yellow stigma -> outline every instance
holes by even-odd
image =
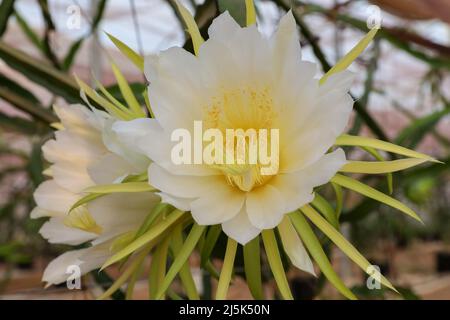
[[[94,233],[99,235],[102,233],[102,229],[96,222],[85,206],[81,206],[72,210],[64,219],[64,224],[71,228],[76,228],[87,232]]]
[[[214,128],[220,130],[225,138],[227,136],[226,129],[232,129],[236,130],[241,129],[244,131],[251,129],[257,130],[264,129],[270,130],[275,122],[277,115],[274,109],[274,104],[271,91],[268,87],[255,88],[249,87],[240,87],[242,88],[224,89],[212,98],[210,105],[205,108],[204,125],[206,129]],[[224,164],[216,165],[212,166],[222,171],[227,181],[227,182],[243,191],[249,191],[256,187],[260,186],[267,182],[272,176],[261,174],[261,163],[249,162],[249,147],[251,144],[249,136],[245,137],[246,143],[246,156],[239,164],[237,160],[238,149],[237,140],[233,142],[232,146],[224,144],[224,158],[232,148],[233,152],[234,164],[229,164],[224,160]],[[270,134],[268,137],[270,143]]]

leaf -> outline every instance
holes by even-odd
[[[339,218],[340,218],[343,206],[343,192],[341,186],[331,182],[331,185],[334,191],[336,198],[336,208],[335,210],[337,219],[339,220]]]
[[[106,290],[110,287],[113,282],[112,278],[104,271],[101,271],[97,269],[97,270],[92,271],[91,273],[93,276],[95,281],[99,286],[105,290]],[[125,295],[122,290],[118,289],[112,294],[111,295],[112,299],[117,300],[123,300],[125,299]]]
[[[138,67],[138,69],[144,72],[144,60],[142,56],[141,56],[128,46],[124,43],[112,35],[108,33],[105,33],[108,37],[114,44],[134,65]]]
[[[395,140],[397,144],[407,145],[411,148],[415,147],[422,141],[423,137],[427,135],[436,125],[441,119],[450,113],[450,107],[447,107],[442,110],[434,112],[421,118],[415,120],[409,125],[401,131]]]
[[[65,71],[69,70],[72,65],[77,54],[83,43],[84,39],[85,38],[80,38],[80,39],[76,41],[72,44],[67,52],[62,64],[62,69]]]
[[[20,50],[15,49],[1,41],[0,42],[0,58],[11,67],[29,79],[49,90],[50,92],[63,98],[70,103],[81,103],[82,101],[79,94],[79,90],[73,78],[64,73],[57,70],[46,63],[38,60]]]
[[[142,264],[146,256],[150,251],[153,245],[149,245],[142,250],[119,277],[104,293],[97,298],[99,300],[104,300],[110,296],[119,289],[120,289],[123,284],[133,275]]]
[[[119,193],[125,193],[146,192],[155,191],[156,189],[151,186],[146,182],[128,182],[126,183],[115,184],[101,185],[97,185],[84,189],[83,192],[92,193],[102,194]]]
[[[24,18],[16,11],[14,13],[17,22],[19,26],[30,41],[34,44],[36,48],[42,52],[44,52],[44,48],[42,42],[38,36],[28,24]]]
[[[368,273],[369,268],[371,265],[358,251],[355,247],[346,240],[342,235],[311,207],[307,205],[303,207],[302,206],[301,211],[328,237],[353,261],[360,267],[363,271]],[[390,282],[374,268],[374,276],[378,279],[380,279],[380,282],[387,287],[397,292]]]
[[[262,284],[260,253],[260,240],[258,236],[243,246],[243,250],[244,262],[244,269],[247,283],[254,299],[259,300],[264,300],[264,294]]]
[[[424,159],[428,161],[435,162],[440,162],[427,155],[405,148],[391,143],[376,139],[358,136],[345,135],[341,135],[336,139],[335,145],[342,146],[352,146],[369,147],[385,151],[394,153],[413,158]]]
[[[227,296],[229,285],[232,277],[233,271],[234,262],[236,254],[237,248],[237,242],[231,238],[228,237],[227,245],[224,260],[221,271],[217,289],[216,292],[216,300],[225,300]]]
[[[205,229],[205,226],[201,226],[195,223],[194,223],[190,232],[180,251],[180,253],[176,256],[174,261],[166,275],[166,276],[157,295],[156,294],[156,299],[160,299],[164,294],[167,290],[172,282],[183,266],[191,254],[199,240]]]
[[[186,261],[181,268],[179,274],[180,278],[185,289],[187,295],[190,300],[198,300],[200,299],[194,280],[193,280],[188,261]],[[171,246],[173,253],[174,257],[177,257],[181,252],[183,245],[183,241],[182,230],[181,225],[177,225],[174,229],[172,236],[172,241]]]
[[[159,244],[153,253],[152,256],[149,272],[148,284],[149,288],[149,298],[153,300],[157,292],[164,279],[166,269],[168,254],[168,250],[171,238],[167,235],[164,240]]]
[[[345,70],[350,66],[352,62],[358,58],[361,53],[365,50],[375,36],[378,30],[377,28],[374,28],[368,32],[365,37],[356,44],[357,45],[339,61],[320,79],[320,84],[325,83],[328,78],[332,75],[341,72]]]
[[[51,123],[57,121],[57,117],[49,110],[44,108],[33,94],[15,82],[11,80],[0,74],[0,98],[6,101],[22,111],[23,111],[35,118],[47,123]]]
[[[364,150],[373,156],[373,157],[379,161],[383,161],[385,160],[384,158],[377,150],[370,147],[362,147],[363,151]],[[388,187],[389,194],[392,194],[393,192],[393,177],[392,173],[387,173],[386,175]]]
[[[201,266],[204,267],[208,261],[220,235],[222,231],[221,225],[213,225],[208,230],[204,245],[201,252]]]
[[[14,10],[14,0],[2,0],[1,4],[0,5],[0,37],[3,35],[7,28],[7,25],[10,17]]]
[[[326,277],[333,285],[339,292],[347,298],[353,300],[357,299],[355,295],[349,290],[335,272],[325,253],[322,248],[320,243],[310,226],[303,216],[298,212],[294,212],[288,215],[306,247],[313,258],[319,266],[321,270]]]
[[[246,25],[248,26],[252,25],[256,23],[256,15],[255,8],[253,0],[245,0],[246,12]]]
[[[327,220],[329,222],[337,229],[339,229],[339,225],[338,218],[335,211],[329,202],[319,194],[315,192],[315,197],[311,203]]]
[[[426,159],[408,158],[404,159],[389,161],[349,161],[339,170],[340,172],[353,173],[378,174],[389,173],[400,171],[404,170],[423,163],[427,161]]]
[[[30,135],[32,135],[36,133],[37,132],[37,128],[35,123],[31,121],[24,119],[20,117],[11,117],[0,112],[0,127],[3,129],[7,129],[12,130]]]
[[[135,240],[123,249],[118,252],[108,259],[104,264],[101,269],[103,269],[116,262],[120,261],[121,259],[126,257],[147,244],[155,240],[168,229],[181,220],[184,215],[184,212],[176,210],[169,215],[151,228],[140,237]]]
[[[333,182],[346,188],[357,192],[363,195],[383,203],[399,210],[410,216],[420,222],[423,223],[420,217],[412,210],[401,202],[371,187],[365,184],[351,178],[338,174],[337,174],[330,180]]]
[[[133,116],[130,111],[125,111],[119,108],[112,103],[101,96],[94,90],[79,78],[75,76],[75,78],[82,92],[85,94],[96,103],[111,114],[114,115],[120,119],[125,120],[132,120]]]
[[[274,233],[272,229],[268,229],[261,232],[264,245],[269,264],[282,297],[286,300],[294,300],[291,292],[289,286],[279,253],[278,247]]]
[[[247,12],[246,8],[247,4],[247,0],[245,2],[241,0],[218,0],[218,4],[219,10],[222,13],[226,11],[230,12],[229,13],[241,27],[245,27],[246,26],[247,18],[246,12]]]
[[[194,18],[190,12],[178,1],[180,0],[175,0],[176,5],[179,12],[182,18],[183,22],[187,29],[187,31],[191,37],[194,49],[195,56],[196,55],[198,55],[200,47],[204,41],[204,40],[200,32],[197,24]]]
[[[128,106],[135,115],[137,117],[145,117],[145,114],[136,98],[127,81],[120,70],[114,62],[110,58],[110,63],[121,92]]]
[[[105,195],[107,194],[96,193],[94,194],[89,194],[85,196],[80,199],[74,204],[72,206],[69,210],[69,213],[76,208],[88,203],[96,199]]]

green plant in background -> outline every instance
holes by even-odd
[[[0,16],[0,31],[2,25],[6,26],[7,17],[14,15],[29,39],[39,47],[52,66],[46,66],[27,55],[0,42],[0,58],[11,67],[24,74],[41,86],[72,103],[81,101],[76,81],[67,76],[66,72],[70,67],[83,40],[75,42],[62,63],[52,53],[47,37],[41,40],[37,37],[13,8],[13,1],[3,1],[1,13],[9,13]],[[39,151],[42,141],[46,140],[50,132],[46,124],[55,122],[56,118],[50,110],[18,84],[3,76],[0,87],[0,97],[37,120],[35,122],[1,115],[2,128],[16,131],[29,136],[34,143],[33,152],[24,159],[27,163],[25,168],[36,185],[41,182],[43,165]],[[127,86],[117,67],[113,65],[113,69],[118,81],[118,86],[103,89],[98,82],[98,91],[102,98],[79,79],[78,82],[95,107],[103,108],[123,119],[129,120],[135,117],[127,111],[137,105],[143,105],[144,84],[136,84]],[[367,198],[349,210],[345,204],[341,213],[342,201],[340,184],[349,187],[349,181],[338,178],[333,184],[338,196],[335,207],[329,204],[325,198],[317,197],[312,204],[333,226],[337,226],[338,222],[350,222],[356,227],[358,223],[378,208],[378,202]],[[403,189],[405,194],[416,202],[426,198],[426,192],[439,184],[437,179],[448,169],[446,164],[427,164],[422,168],[409,170],[396,177],[394,193],[398,194],[398,189]],[[197,8],[195,19],[200,22],[200,31],[194,38],[204,36],[209,25],[218,12],[227,9],[232,13],[236,12],[235,18],[242,26],[247,22],[242,16],[244,1],[207,1]],[[423,118],[411,120],[411,125],[392,141],[413,149],[429,132],[433,133],[435,124],[447,114],[449,107],[447,102],[443,111]],[[325,72],[329,70],[330,66],[303,18],[309,14],[329,14],[326,9],[298,2],[298,8],[303,9],[301,14],[294,8],[293,13],[302,35],[312,47]],[[364,96],[355,105],[358,126],[352,130],[352,134],[357,134],[362,123],[370,128],[374,134],[387,141],[383,128],[367,113],[368,95],[374,90],[370,84],[369,73]],[[202,254],[202,265],[213,277],[218,276],[207,256],[214,250],[214,240],[220,235],[220,229],[210,227],[208,232],[200,233],[199,244]],[[392,37],[388,31],[382,30],[379,34],[380,41],[386,40],[436,68],[446,68],[448,61],[432,58]],[[164,257],[164,251],[175,253],[189,245],[190,234],[186,240],[179,236],[169,247],[164,242],[156,248],[155,257]],[[110,38],[142,71],[142,59],[116,38]],[[255,259],[260,245],[254,241],[244,248],[244,257],[247,262]],[[281,276],[280,266],[272,261],[271,267],[275,269],[276,279],[285,297],[290,296]],[[366,30],[363,23],[346,16],[334,15],[332,17],[359,29]],[[372,176],[362,178],[376,182],[376,188],[386,188],[392,184],[392,176],[389,172],[388,179],[377,179]],[[45,1],[40,1],[43,15],[46,19],[47,30],[52,30],[54,26]],[[152,281],[165,285],[166,279],[161,278],[161,271],[155,264]],[[252,283],[252,294],[260,298],[259,279],[248,278]],[[225,255],[225,266],[230,266],[235,248],[230,242],[229,249]],[[100,21],[107,1],[101,1],[99,7],[94,31]],[[381,160],[381,155],[372,149],[374,141],[370,141],[366,149],[377,160]],[[296,227],[302,228],[303,235],[314,239],[314,234],[307,231],[301,221],[296,221]],[[264,243],[268,252],[277,255],[269,243],[273,242],[268,234]],[[285,10],[292,5],[287,1],[273,1]],[[231,274],[220,276],[224,291]],[[122,277],[105,295],[112,294],[121,285]],[[342,144],[353,148],[355,143],[342,137]],[[31,188],[25,192],[30,207],[32,207]],[[184,48],[195,52],[195,47],[188,40]],[[322,261],[322,268],[326,263],[327,259],[325,255],[313,257]],[[175,10],[183,23],[186,18],[179,10]],[[250,266],[246,265],[248,276],[256,265]],[[188,24],[188,31],[196,33],[194,26]],[[356,171],[359,163],[355,163],[349,172]],[[180,273],[183,281],[189,283],[187,276]],[[325,267],[326,273],[333,278],[332,271]],[[174,265],[181,268],[183,264],[175,260]],[[373,193],[372,189],[366,189],[366,196]],[[376,173],[386,173],[374,166]],[[168,276],[176,276],[169,268]],[[195,297],[195,293],[188,292],[189,297]],[[152,292],[151,296],[158,296],[159,292]],[[12,150],[5,149],[5,153],[13,153]],[[174,297],[174,293],[169,291],[167,295]],[[192,285],[186,284],[186,288],[192,289]],[[341,290],[351,295],[340,285]],[[151,108],[147,100],[147,106],[150,112]],[[8,212],[14,211],[6,206]],[[324,226],[321,220],[315,220]],[[94,189],[97,193],[101,189]]]

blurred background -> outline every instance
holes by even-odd
[[[350,49],[367,31],[367,27],[380,22],[382,27],[375,41],[350,68],[358,75],[352,93],[356,100],[354,116],[348,128],[351,133],[376,137],[427,153],[441,160],[445,164],[428,164],[394,175],[393,194],[416,210],[425,222],[424,226],[374,201],[360,198],[352,192],[344,193],[344,211],[341,217],[341,230],[351,242],[399,288],[401,296],[393,295],[383,290],[368,290],[363,273],[323,238],[324,244],[339,274],[359,297],[365,299],[450,299],[450,0],[320,0],[300,1],[278,0],[255,0],[260,30],[268,36],[273,32],[281,16],[292,7],[299,29],[304,59],[318,62],[318,75],[324,72]],[[110,42],[105,32],[112,34],[143,55],[155,53],[175,45],[191,50],[172,0],[0,0],[0,299],[91,299],[99,287],[107,284],[114,270],[85,279],[83,290],[70,291],[64,286],[45,289],[40,281],[45,266],[54,257],[68,248],[48,244],[37,232],[45,219],[30,220],[29,213],[34,206],[32,194],[35,187],[44,179],[43,172],[47,165],[42,158],[40,146],[53,135],[50,124],[56,121],[51,105],[82,102],[72,74],[93,84],[93,75],[113,92],[119,93],[107,60],[109,55],[117,62],[139,97],[146,86],[143,76]],[[245,19],[244,0],[187,0],[182,2],[193,12],[202,32],[206,32],[213,18],[227,7],[241,25]],[[322,277],[310,278],[298,271],[288,270],[292,289],[297,299],[334,299],[340,297]],[[243,281],[237,279],[231,289],[229,298],[251,298]],[[360,177],[387,193],[388,187],[385,177]],[[201,290],[208,291],[209,284],[196,268],[198,263],[194,256],[191,263]],[[135,298],[146,298],[146,288],[137,286]],[[351,158],[357,159],[366,156],[348,148]],[[269,278],[265,286],[268,292],[274,292],[272,282]]]

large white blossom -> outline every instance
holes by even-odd
[[[101,197],[75,209],[69,213],[70,208],[85,195],[84,190],[89,187],[120,182],[127,176],[144,172],[149,164],[149,160],[127,148],[110,129],[116,119],[104,112],[89,109],[81,105],[71,105],[69,106],[55,106],[55,111],[60,120],[60,130],[56,131],[55,138],[47,141],[43,147],[44,158],[52,164],[48,171],[52,179],[44,182],[35,191],[34,196],[37,206],[30,215],[34,218],[46,216],[51,218],[41,227],[40,234],[51,243],[74,245],[90,243],[86,248],[67,252],[52,261],[44,272],[43,280],[49,284],[55,284],[65,281],[70,274],[67,268],[73,265],[79,266],[83,274],[101,266],[112,253],[111,247],[141,225],[145,217],[160,198],[151,193],[125,194],[118,193]]]
[[[330,76],[325,84],[321,85],[316,77],[316,64],[302,60],[301,51],[294,18],[290,12],[283,17],[276,32],[270,37],[263,36],[254,25],[242,28],[225,12],[215,19],[209,29],[209,38],[201,46],[197,57],[181,48],[171,48],[155,56],[148,56],[145,61],[145,73],[149,83],[148,92],[155,118],[113,123],[113,130],[129,145],[137,146],[152,162],[148,169],[149,184],[160,190],[162,199],[180,209],[190,211],[195,221],[201,225],[221,224],[224,232],[243,245],[254,238],[263,230],[279,226],[283,239],[284,246],[294,263],[303,269],[312,272],[312,266],[299,238],[288,219],[282,220],[285,215],[312,201],[314,188],[328,182],[347,161],[342,149],[330,150],[338,136],[343,133],[352,109],[353,101],[348,92],[353,76],[346,71]],[[182,127],[192,132],[194,121],[201,121],[206,128],[229,129],[279,129],[280,137],[279,169],[277,173],[269,176],[261,176],[253,165],[247,165],[237,170],[226,165],[214,166],[203,164],[175,164],[171,158],[171,151],[176,142],[171,142],[171,132]]]

